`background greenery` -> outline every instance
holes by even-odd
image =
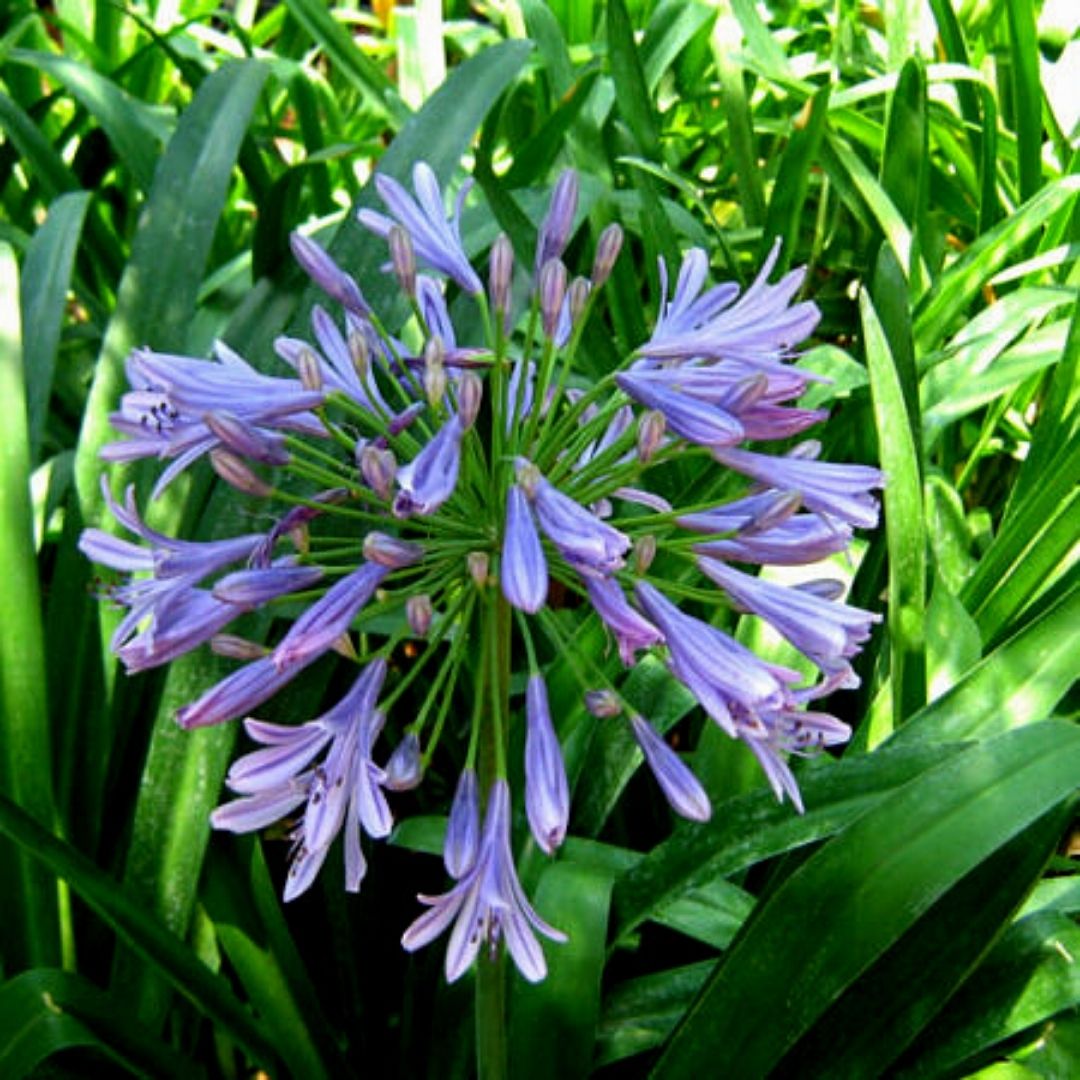
[[[880,462],[889,474],[884,527],[859,550],[853,600],[888,616],[860,661],[864,687],[829,704],[858,729],[850,749],[802,768],[806,816],[777,805],[739,749],[706,728],[658,663],[630,674],[625,692],[691,754],[716,803],[709,825],[674,825],[626,740],[606,732],[586,741],[573,678],[556,662],[547,673],[576,790],[572,837],[558,862],[524,868],[543,915],[572,934],[541,986],[512,985],[512,1075],[730,1075],[1071,1077],[1080,1074],[1080,882],[1070,840],[1080,768],[1075,712],[1080,361],[1079,54],[1076,5],[1025,0],[812,0],[755,5],[748,0],[519,0],[328,7],[322,2],[11,0],[0,15],[0,690],[0,949],[0,1075],[282,1076],[468,1075],[472,1067],[471,988],[442,982],[440,947],[410,958],[397,945],[417,893],[443,887],[437,851],[450,769],[434,769],[355,899],[342,893],[332,859],[313,893],[284,910],[277,899],[286,842],[208,835],[236,731],[177,732],[172,712],[215,677],[217,660],[202,653],[129,681],[102,647],[114,622],[73,542],[101,513],[97,457],[133,345],[203,355],[217,336],[269,370],[273,335],[303,322],[311,301],[287,252],[290,229],[313,226],[378,303],[380,249],[362,238],[348,207],[374,201],[366,181],[375,165],[403,179],[421,156],[446,180],[464,164],[480,181],[466,218],[466,247],[480,256],[500,228],[529,251],[547,186],[568,163],[581,170],[585,218],[573,249],[585,255],[606,223],[621,220],[630,239],[609,289],[610,316],[589,326],[587,354],[599,372],[656,314],[656,256],[707,245],[718,277],[748,281],[776,235],[825,315],[805,365],[835,379],[812,396],[831,405],[827,456]],[[196,473],[157,509],[159,523],[211,537],[256,513]],[[310,716],[333,673],[328,663],[283,697],[277,716]],[[582,649],[604,648],[595,619],[567,622]]]

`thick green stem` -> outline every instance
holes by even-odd
[[[508,1074],[505,951],[500,944],[496,950],[481,949],[477,964],[475,1005],[477,1072],[479,1080],[503,1080]]]

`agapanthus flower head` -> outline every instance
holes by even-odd
[[[621,226],[609,225],[596,239],[590,277],[575,273],[572,244],[579,184],[573,171],[562,172],[538,228],[537,251],[521,256],[503,234],[491,245],[487,292],[461,241],[462,184],[451,213],[431,167],[418,162],[411,192],[382,174],[374,182],[388,214],[364,209],[359,221],[388,244],[387,271],[407,302],[374,312],[345,266],[300,233],[291,240],[298,261],[327,300],[311,307],[310,334],[275,341],[281,372],[264,372],[222,345],[209,361],[137,349],[126,363],[130,386],[113,421],[123,439],[105,448],[109,462],[155,457],[165,462],[155,492],[188,468],[209,468],[262,507],[250,515],[261,531],[202,542],[175,539],[146,525],[130,489],[121,504],[106,490],[106,506],[130,539],[95,524],[82,535],[81,550],[118,576],[104,591],[127,610],[110,644],[130,671],[142,671],[206,645],[238,666],[177,713],[185,729],[240,719],[257,747],[234,764],[227,781],[238,797],[213,812],[216,827],[251,832],[288,819],[294,844],[283,888],[288,899],[307,891],[340,836],[348,889],[358,889],[367,867],[364,845],[390,833],[394,800],[436,775],[450,795],[442,862],[453,883],[403,935],[411,950],[450,930],[445,974],[455,980],[479,957],[505,946],[525,979],[542,979],[548,965],[538,936],[564,940],[533,911],[514,869],[510,746],[524,746],[522,816],[541,852],[558,859],[570,824],[570,784],[558,736],[568,701],[549,699],[545,668],[558,659],[577,674],[588,724],[627,723],[659,788],[677,813],[699,823],[711,814],[711,801],[687,764],[622,695],[621,680],[645,657],[660,658],[724,732],[748,745],[777,795],[803,806],[791,760],[846,741],[847,725],[816,708],[825,696],[857,681],[851,664],[879,615],[846,606],[833,580],[809,565],[847,551],[856,529],[875,525],[881,473],[869,466],[820,461],[820,443],[789,441],[826,417],[797,403],[813,375],[789,362],[819,317],[798,270],[770,284],[775,250],[748,290],[711,282],[706,252],[687,253],[670,297],[662,264],[663,302],[650,337],[600,376],[578,356],[624,241]],[[326,676],[332,664],[354,668],[347,694],[311,720],[278,724],[251,716],[316,664]],[[808,660],[813,679],[758,655],[732,634],[739,612],[767,620]],[[574,657],[567,630],[580,621],[613,641],[620,659]],[[232,619],[253,610],[264,612],[265,639],[233,633]],[[770,564],[807,567],[805,581],[782,585],[756,571]],[[441,746],[465,725],[468,737],[449,753]],[[379,746],[388,710],[394,746]],[[529,665],[521,701],[516,660]],[[448,761],[461,763],[457,780],[443,776]],[[516,314],[511,293],[529,298]]]

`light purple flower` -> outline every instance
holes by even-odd
[[[460,446],[465,430],[458,415],[453,413],[432,439],[426,444],[412,461],[398,470],[396,480],[400,490],[394,501],[393,513],[402,518],[415,514],[427,515],[433,513],[452,495],[457,482],[460,460]]]
[[[236,571],[218,580],[212,588],[212,594],[217,600],[252,609],[286,594],[311,587],[318,583],[323,576],[323,570],[318,566],[296,566],[290,558],[274,566]]]
[[[346,889],[357,892],[366,868],[360,844],[360,828],[375,839],[387,836],[392,826],[392,816],[382,790],[387,774],[372,761],[372,749],[385,720],[375,706],[385,675],[385,661],[377,660],[365,668],[345,697],[321,717],[299,726],[285,726],[249,719],[244,723],[249,736],[266,747],[236,761],[227,778],[230,789],[244,796],[214,811],[210,821],[217,828],[243,833],[262,828],[306,802],[304,817],[294,834],[294,852],[284,892],[286,902],[303,893],[312,883],[335,837],[345,828]],[[329,747],[322,763],[313,769],[306,768],[325,747]]]
[[[792,347],[809,336],[821,316],[812,302],[790,303],[804,281],[805,269],[791,271],[777,285],[770,285],[767,280],[779,255],[777,242],[752,285],[736,300],[737,290],[721,286],[696,296],[704,282],[707,263],[703,254],[691,251],[684,261],[674,299],[648,342],[638,350],[639,354],[654,359],[735,359],[752,364],[759,361],[771,362],[788,354]]]
[[[570,236],[577,208],[579,184],[576,172],[566,168],[560,175],[554,188],[547,213],[538,232],[535,263],[535,274],[539,275],[542,267],[550,260],[561,258]]]
[[[636,585],[637,597],[648,615],[663,633],[670,651],[672,670],[694,695],[709,715],[730,735],[737,737],[739,733],[732,718],[732,708],[737,706],[751,713],[766,709],[780,709],[789,701],[787,684],[800,681],[799,673],[764,663],[749,649],[714,627],[682,612],[651,585],[642,581]]]
[[[410,731],[402,739],[392,753],[385,767],[385,780],[383,786],[391,791],[407,791],[416,788],[423,778],[423,765],[418,736]]]
[[[740,473],[778,490],[798,492],[809,509],[838,518],[858,527],[874,528],[878,521],[878,502],[868,491],[884,486],[884,477],[880,470],[868,466],[824,462],[793,456],[780,457],[731,448],[714,447],[712,453],[716,460]]]
[[[295,231],[290,234],[290,246],[296,260],[316,285],[332,298],[357,315],[366,315],[371,311],[354,279],[339,267],[333,259],[316,241]]]
[[[619,584],[611,578],[585,577],[585,583],[592,605],[604,623],[616,635],[621,661],[627,666],[633,666],[636,651],[663,642],[663,636],[657,628],[629,604]]]
[[[497,779],[491,787],[479,849],[475,861],[451,890],[439,896],[418,898],[431,909],[413,922],[402,937],[402,946],[411,952],[431,942],[454,922],[446,954],[445,971],[448,982],[457,981],[472,964],[484,943],[492,953],[504,939],[518,970],[528,982],[538,982],[546,976],[547,966],[534,930],[554,941],[566,942],[566,936],[542,920],[529,903],[518,880],[510,846],[510,799],[508,785],[504,779]]]
[[[865,610],[821,598],[808,591],[775,583],[737,571],[714,559],[699,556],[697,561],[700,569],[726,592],[741,607],[762,617],[827,674],[848,667],[847,662],[869,637],[871,625],[881,619],[879,615]]]
[[[527,686],[526,699],[525,796],[526,811],[532,833],[539,847],[549,856],[561,845],[565,837],[569,816],[569,789],[561,749],[552,724],[545,681],[539,673],[530,676]]]
[[[824,517],[818,514],[793,514],[772,527],[759,531],[751,529],[738,532],[733,538],[700,543],[693,548],[696,553],[725,560],[776,565],[803,565],[819,561],[832,554],[846,550],[852,539],[852,529],[847,523]]]
[[[638,714],[632,714],[630,719],[634,735],[656,780],[672,808],[683,817],[700,822],[708,821],[711,816],[711,803],[704,789],[691,770],[671,747],[659,736],[648,722]]]
[[[624,555],[631,545],[629,537],[605,523],[570,497],[559,491],[530,464],[521,459],[518,464],[518,480],[532,500],[540,527],[567,561],[584,574],[610,574],[625,566]]]
[[[131,390],[122,396],[120,411],[110,416],[110,424],[128,440],[106,444],[100,453],[103,460],[125,462],[152,456],[172,460],[156,482],[153,495],[157,497],[177,475],[204,454],[221,444],[202,418],[208,413],[227,411],[257,428],[296,431],[319,437],[326,433],[310,410],[322,404],[323,394],[305,389],[298,380],[273,377],[259,373],[220,341],[215,346],[215,360],[203,360],[137,349],[126,360],[126,371]]]
[[[506,519],[500,567],[500,577],[503,594],[512,605],[528,613],[536,613],[546,602],[549,581],[547,566],[542,547],[525,494],[516,483],[508,489]]]
[[[273,663],[280,671],[305,665],[324,653],[347,631],[355,617],[370,599],[379,585],[389,572],[388,568],[377,563],[365,562],[359,568],[338,581],[318,600],[309,606],[295,622],[272,654]]]
[[[460,235],[460,213],[471,182],[465,182],[459,190],[453,214],[447,219],[443,195],[433,170],[425,162],[417,162],[413,172],[414,200],[396,180],[381,174],[375,177],[376,188],[392,217],[408,231],[418,257],[453,279],[466,292],[476,295],[483,291],[482,283],[465,254]],[[362,209],[358,215],[361,224],[385,239],[394,223],[392,219],[369,209]]]
[[[630,372],[616,374],[616,382],[622,390],[637,401],[662,413],[671,430],[691,442],[708,446],[730,446],[742,441],[746,436],[743,426],[738,419],[722,409],[684,393],[670,390],[655,381]]]
[[[280,670],[271,657],[267,656],[253,661],[238,669],[206,691],[195,701],[178,708],[176,722],[185,729],[215,725],[246,714],[270,698],[298,674],[303,664]]]
[[[478,783],[475,771],[467,766],[460,774],[449,814],[443,849],[444,864],[451,877],[458,880],[474,865],[480,845],[480,817]]]

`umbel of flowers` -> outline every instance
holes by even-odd
[[[364,841],[391,833],[393,793],[418,786],[442,736],[457,683],[479,670],[471,726],[444,839],[447,892],[419,898],[426,909],[403,933],[404,948],[414,950],[450,929],[445,974],[458,979],[482,949],[505,945],[525,979],[543,979],[547,964],[537,936],[565,940],[532,909],[516,875],[511,828],[509,668],[515,654],[528,662],[523,804],[535,844],[552,855],[566,837],[571,794],[538,657],[542,649],[562,651],[577,670],[588,709],[607,723],[626,722],[671,807],[693,821],[710,817],[710,800],[690,769],[589,658],[570,654],[553,602],[599,615],[626,666],[657,652],[717,725],[751,749],[779,798],[802,804],[787,757],[845,741],[849,728],[813,707],[815,699],[856,682],[850,664],[877,616],[844,604],[836,581],[816,579],[788,587],[757,575],[760,566],[814,564],[849,547],[853,529],[875,526],[881,474],[873,468],[819,461],[819,443],[797,439],[826,415],[794,404],[811,376],[787,363],[820,317],[813,303],[798,300],[801,270],[769,284],[775,251],[748,289],[709,284],[706,253],[687,252],[672,290],[662,264],[663,301],[652,335],[603,377],[587,380],[575,366],[582,330],[618,257],[623,233],[612,224],[598,238],[589,276],[572,278],[562,258],[574,228],[578,190],[574,172],[561,175],[540,228],[531,275],[522,270],[505,235],[494,241],[485,280],[465,255],[458,225],[466,184],[450,214],[431,168],[415,166],[412,194],[384,175],[375,180],[388,214],[361,211],[360,222],[388,242],[389,267],[408,302],[408,322],[392,334],[349,273],[309,238],[294,234],[292,252],[332,305],[313,309],[310,340],[279,338],[275,349],[291,374],[264,375],[222,344],[210,361],[137,349],[127,361],[128,390],[112,423],[125,438],[103,450],[110,463],[154,456],[165,464],[154,494],[204,457],[227,483],[275,508],[270,529],[206,543],[174,539],[146,525],[131,491],[107,504],[131,539],[88,528],[80,546],[90,558],[127,576],[110,594],[127,609],[111,644],[130,672],[156,667],[204,644],[240,662],[234,672],[178,711],[185,729],[242,719],[255,748],[233,764],[227,780],[236,797],[213,812],[215,827],[246,833],[288,818],[294,831],[286,900],[307,890],[340,835],[348,890],[356,891],[365,875]],[[285,726],[251,716],[274,694],[331,649],[356,667],[350,690],[321,716]],[[716,602],[765,619],[812,663],[815,678],[764,660],[707,620],[709,592]],[[284,599],[303,611],[271,645],[226,633],[234,618]],[[388,709],[421,674],[427,691],[396,748],[378,744]],[[673,462],[691,460],[700,477],[684,506],[669,502]],[[461,340],[447,302],[456,294],[455,309],[475,305],[483,340]],[[420,645],[419,661],[390,680],[387,661],[406,637]],[[362,612],[396,628],[358,648],[354,624]]]

